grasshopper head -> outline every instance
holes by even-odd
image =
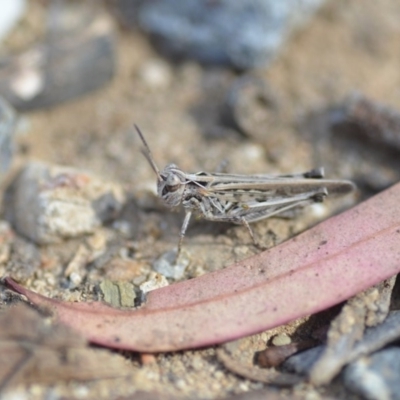
[[[160,172],[154,160],[149,147],[140,129],[135,125],[138,134],[144,146],[142,152],[151,166],[157,176],[157,186],[158,196],[163,199],[163,200],[167,206],[172,207],[178,206],[181,202],[186,183],[185,174],[174,164],[170,164],[165,167],[163,171]]]
[[[182,199],[183,192],[185,188],[185,177],[182,171],[174,164],[168,164],[165,168],[160,174],[161,179],[158,182],[158,194],[163,200],[167,206],[172,207],[178,206],[181,203]]]

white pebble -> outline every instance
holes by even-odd
[[[291,339],[287,334],[283,333],[284,334],[279,334],[273,337],[272,342],[273,345],[276,346],[280,346],[287,345],[291,343]]]
[[[151,60],[143,65],[139,71],[139,75],[144,82],[151,88],[156,89],[162,89],[166,88],[170,85],[172,76],[170,67],[167,63],[161,60]]]
[[[168,286],[168,282],[166,278],[162,275],[155,272],[151,272],[149,276],[149,279],[145,282],[140,285],[140,290],[145,294],[153,290],[163,287]]]

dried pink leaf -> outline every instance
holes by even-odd
[[[46,298],[25,289],[8,278],[6,283],[16,291],[25,295],[36,305],[51,308],[59,321],[80,332],[92,342],[111,347],[149,352],[168,351],[209,345],[227,341],[275,327],[297,318],[314,313],[338,303],[400,271],[400,214],[397,209],[400,196],[400,183],[391,188],[346,212],[332,218],[280,245],[225,269],[150,292],[146,304],[139,309],[126,311],[98,305],[66,303]]]

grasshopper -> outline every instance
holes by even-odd
[[[176,259],[180,253],[184,236],[193,213],[209,221],[218,221],[244,225],[247,229],[254,243],[255,241],[254,235],[249,224],[273,216],[289,212],[296,208],[302,207],[317,202],[322,202],[328,194],[344,195],[354,190],[355,186],[350,180],[334,180],[324,179],[324,173],[323,168],[314,169],[304,173],[284,175],[247,175],[199,172],[195,173],[187,173],[183,171],[175,164],[168,164],[161,172],[157,166],[149,147],[140,129],[135,125],[138,134],[144,146],[142,151],[157,176],[157,191],[158,195],[168,207],[175,207],[182,204],[185,210],[185,217],[181,228]]]

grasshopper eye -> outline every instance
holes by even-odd
[[[177,190],[178,190],[181,185],[181,181],[178,176],[173,174],[169,174],[165,182],[165,189],[169,192],[173,192]]]

